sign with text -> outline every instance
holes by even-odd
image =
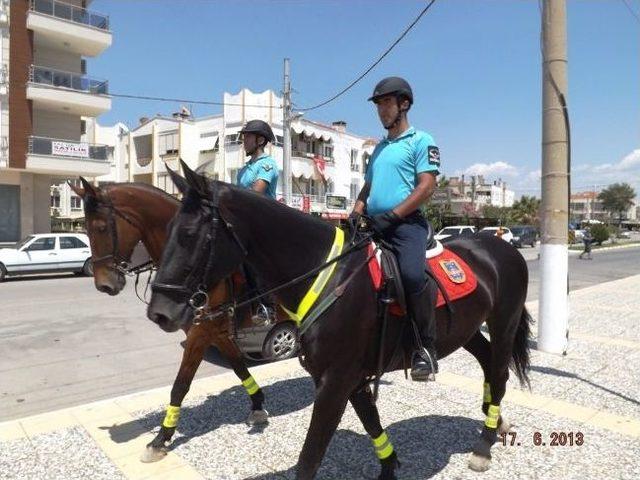
[[[52,141],[52,155],[75,157],[89,158],[89,145],[86,143],[74,143],[58,141]]]
[[[326,195],[326,207],[329,209],[342,210],[346,210],[347,205],[347,201],[346,197],[342,196]]]

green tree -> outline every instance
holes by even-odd
[[[611,233],[606,225],[602,224],[596,224],[590,227],[591,234],[593,238],[593,241],[599,245],[602,245],[603,242],[609,239]]]
[[[516,223],[518,223],[539,226],[540,218],[540,212],[541,200],[533,196],[528,196],[524,195],[514,203],[512,209],[512,220]]]
[[[615,183],[599,193],[598,198],[603,203],[603,208],[614,216],[617,214],[618,218],[618,226],[620,227],[623,215],[633,204],[636,193],[630,185],[626,183]]]
[[[500,207],[489,205],[485,205],[482,210],[483,218],[494,219],[498,223],[505,226],[512,223],[513,212],[511,207]]]

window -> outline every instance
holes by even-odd
[[[85,120],[81,120],[81,125],[80,131],[81,135],[87,134],[86,133],[86,122]]]
[[[371,157],[367,152],[363,152],[362,159],[362,172],[365,173],[366,173],[369,163],[370,157]]]
[[[237,145],[242,144],[242,141],[239,133],[232,133],[234,134],[229,134],[225,136],[225,145]]]
[[[350,160],[351,170],[354,171],[359,171],[358,156],[358,151],[355,149],[351,149],[350,156]]]
[[[42,237],[44,238],[39,238],[34,241],[27,249],[29,251],[34,251],[53,250],[55,247],[55,237]]]
[[[86,248],[87,248],[87,245],[79,239],[75,237],[60,237],[60,248],[63,249]]]
[[[50,196],[50,206],[55,208],[59,208],[60,206],[60,194],[57,192],[56,192]]]
[[[350,198],[354,201],[356,200],[359,193],[359,186],[357,182],[355,183],[352,182],[350,185]]]
[[[170,194],[175,195],[179,193],[179,191],[169,176],[165,173],[158,174],[158,188],[159,188]]]
[[[80,197],[78,196],[73,195],[70,199],[71,203],[71,209],[74,210],[78,210],[82,209],[82,201]]]
[[[325,145],[323,154],[324,156],[329,158],[333,158],[333,146],[327,145]]]
[[[164,132],[158,136],[159,150],[159,155],[171,155],[178,154],[179,143],[178,132],[175,130],[170,132]]]
[[[276,139],[275,146],[283,146],[284,142],[283,136],[277,135],[276,134]]]

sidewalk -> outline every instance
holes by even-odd
[[[522,390],[512,381],[503,404],[503,413],[513,424],[520,446],[494,446],[491,470],[483,475],[467,470],[468,455],[483,421],[481,410],[482,380],[480,367],[469,354],[461,350],[441,362],[441,371],[435,384],[416,384],[405,380],[401,371],[384,377],[379,404],[382,419],[402,463],[398,478],[486,479],[597,479],[601,478],[634,479],[640,477],[640,394],[640,274],[571,293],[570,348],[566,358],[532,351],[532,391]],[[140,464],[139,456],[164,416],[164,408],[169,397],[169,387],[113,399],[0,424],[0,479],[21,479],[263,479],[294,478],[294,469],[311,415],[313,391],[312,382],[295,360],[252,368],[253,375],[264,388],[271,419],[265,430],[251,430],[243,423],[250,405],[235,376],[226,374],[196,381],[187,397],[171,452],[164,460],[153,464]],[[317,478],[334,479],[376,478],[379,467],[370,442],[349,405],[327,454]],[[553,432],[585,436],[583,446],[549,446]],[[547,446],[534,446],[533,435],[539,431]],[[537,301],[527,306],[535,317]]]

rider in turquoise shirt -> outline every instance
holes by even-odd
[[[264,193],[268,196],[275,199],[278,179],[278,167],[274,158],[263,152],[268,142],[275,143],[275,137],[271,128],[266,122],[259,120],[250,120],[240,132],[243,138],[243,144],[246,154],[251,157],[249,160],[239,172],[237,178],[237,184],[242,187],[256,191],[260,193]]]
[[[420,212],[420,207],[433,195],[440,166],[440,152],[431,136],[410,126],[407,115],[413,103],[413,92],[407,81],[398,77],[388,77],[379,82],[369,100],[375,103],[380,121],[389,134],[377,145],[371,158],[365,178],[365,184],[360,193],[351,216],[352,223],[356,224],[360,215],[365,213],[370,217],[372,226],[378,237],[385,240],[395,253],[400,271],[416,338],[416,347],[412,359],[411,377],[414,381],[423,381],[433,379],[438,370],[436,344],[435,304],[437,292],[435,282],[425,273],[429,267],[425,260],[425,252],[433,239],[433,229]]]

